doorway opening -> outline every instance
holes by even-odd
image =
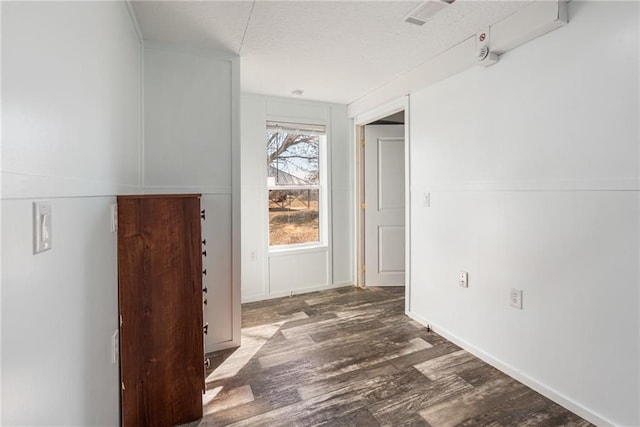
[[[408,155],[405,134],[405,109],[401,108],[372,119],[357,123],[356,129],[357,142],[356,146],[357,242],[357,286],[405,286],[407,270],[406,250],[408,242],[407,221],[408,201],[406,196],[407,168]]]

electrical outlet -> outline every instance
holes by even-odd
[[[520,309],[522,309],[522,290],[512,288],[510,292],[510,305],[515,308]]]
[[[462,287],[467,288],[468,286],[468,273],[464,271],[461,271],[459,274],[459,285]]]
[[[253,249],[250,253],[250,261],[257,261],[257,253],[256,249]]]

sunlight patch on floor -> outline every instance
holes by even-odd
[[[225,393],[220,393],[214,401],[210,400],[206,403],[204,403],[204,414],[206,415],[253,401],[254,397],[250,385],[245,385],[230,390]]]
[[[217,395],[221,392],[223,388],[222,386],[219,386],[207,391],[203,396],[203,406],[205,407],[213,401]]]
[[[257,353],[262,347],[280,328],[286,321],[296,320],[308,317],[304,312],[294,313],[290,318],[275,323],[247,328],[243,328],[241,332],[241,346],[226,360],[207,377],[206,381],[211,382],[235,376]]]

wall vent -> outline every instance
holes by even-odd
[[[405,17],[404,21],[416,25],[421,26],[431,19],[442,10],[453,3],[456,0],[427,0],[414,9]]]

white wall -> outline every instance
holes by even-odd
[[[570,2],[570,24],[504,55],[494,67],[472,69],[412,95],[410,115],[412,208],[411,275],[411,315],[591,420],[600,424],[639,425],[640,377],[640,281],[638,264],[640,254],[639,161],[639,5],[634,2]],[[509,289],[523,289],[524,310],[509,308]],[[469,289],[458,287],[457,275],[460,270],[469,271]],[[431,192],[431,208],[424,207],[421,201],[424,193]]]
[[[26,3],[22,2],[2,2],[2,312],[2,423],[8,425],[117,425],[119,421],[119,369],[111,360],[111,335],[118,328],[116,237],[110,230],[110,207],[115,201],[114,194],[140,191],[141,73],[141,46],[126,5],[119,2]],[[52,205],[52,249],[37,255],[32,254],[32,203],[33,199],[49,199]]]
[[[210,52],[173,48],[145,41],[144,85],[145,91],[144,189],[148,193],[202,193],[202,207],[207,211],[207,219],[203,223],[203,236],[207,241],[207,257],[203,257],[203,267],[209,272],[203,279],[203,284],[208,289],[205,319],[209,324],[209,331],[205,341],[208,352],[240,344],[239,211],[239,58]]]
[[[245,94],[242,98],[241,112],[242,126],[241,160],[242,168],[242,302],[253,301],[338,286],[346,286],[354,283],[353,245],[353,150],[350,133],[350,123],[346,115],[346,106]],[[294,251],[268,252],[268,210],[266,180],[265,124],[267,120],[279,120],[302,123],[323,124],[327,126],[329,186],[329,232],[327,246],[319,248]],[[257,255],[252,259],[251,253]]]

